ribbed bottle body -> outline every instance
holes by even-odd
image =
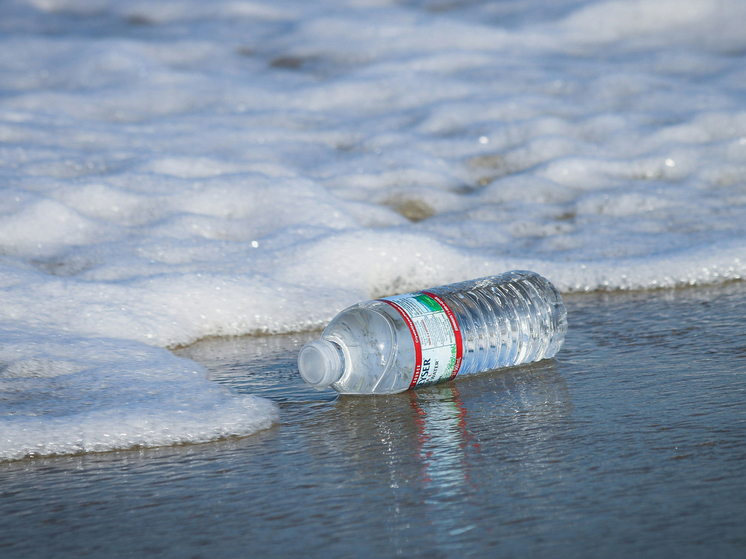
[[[537,273],[522,271],[514,271],[503,274],[426,290],[440,296],[451,308],[460,326],[463,346],[463,360],[458,374],[467,374],[538,361],[555,355],[562,346],[567,330],[567,313],[559,293],[551,283]]]
[[[551,358],[559,351],[567,330],[567,314],[559,293],[549,281],[532,272],[516,271],[498,275],[357,304],[341,312],[327,327],[322,335],[324,347],[315,342],[306,345],[305,367],[309,369],[312,363],[324,363],[324,354],[334,357],[334,364],[328,363],[317,372],[303,369],[299,359],[299,369],[304,378],[318,388],[329,386],[344,394],[381,394],[394,393],[451,379],[458,375],[469,374]],[[332,379],[314,383],[314,379]]]

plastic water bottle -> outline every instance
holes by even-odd
[[[308,343],[300,350],[298,361],[300,374],[307,383],[319,389],[330,387],[343,394],[391,394],[452,379],[458,374],[469,374],[551,358],[559,351],[567,330],[567,313],[558,291],[549,281],[534,272],[515,271],[504,274],[357,304],[343,311],[330,322],[319,340]]]

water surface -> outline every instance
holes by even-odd
[[[465,378],[428,388],[388,397],[342,397],[305,388],[294,363],[298,347],[314,335],[209,339],[178,352],[208,366],[213,379],[232,390],[265,396],[280,404],[280,421],[272,428],[249,437],[202,444],[0,463],[0,551],[4,557],[69,557],[90,554],[102,557],[324,556],[389,556],[674,557],[742,557],[746,549],[746,340],[746,284],[738,282],[710,288],[565,296],[571,324],[565,347],[554,360]]]

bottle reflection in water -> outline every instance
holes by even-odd
[[[469,468],[469,451],[479,451],[479,445],[473,442],[467,426],[467,410],[457,389],[451,384],[425,391],[411,392],[411,405],[415,415],[415,422],[418,428],[416,452],[420,460],[424,488],[429,495],[426,504],[430,510],[431,523],[436,527],[435,533],[437,538],[446,538],[440,543],[440,547],[458,544],[448,538],[472,529],[475,525],[468,520],[466,512],[471,496],[476,492],[470,481]]]

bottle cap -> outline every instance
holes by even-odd
[[[298,365],[301,376],[308,384],[317,388],[325,388],[340,379],[344,370],[344,362],[340,351],[337,345],[325,339],[320,339],[304,345],[299,352]]]

